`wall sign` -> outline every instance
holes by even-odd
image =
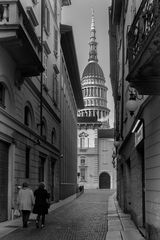
[[[136,146],[142,141],[144,137],[143,124],[142,122],[137,130],[136,129],[135,136],[135,146]]]

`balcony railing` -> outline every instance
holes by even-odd
[[[4,0],[0,2],[0,43],[3,47],[7,49],[10,54],[11,54],[18,64],[18,68],[22,71],[23,76],[31,76],[38,75],[44,70],[40,60],[41,52],[41,45],[32,25],[20,1],[18,0],[8,1]]]
[[[130,84],[134,87],[141,93],[146,94],[159,94],[160,88],[159,84],[157,80],[157,75],[159,78],[160,74],[159,68],[156,67],[159,65],[160,59],[160,0],[143,0],[136,15],[128,33],[128,50],[129,70],[129,74],[127,80],[132,83]],[[143,86],[146,79],[145,84],[149,85]],[[154,93],[154,85],[156,90]],[[143,92],[143,87],[145,89]],[[152,88],[151,90],[150,85]]]
[[[137,13],[134,20],[129,32],[128,33],[128,44],[129,58],[129,62],[131,66],[135,63],[138,57],[140,57],[141,53],[145,50],[146,46],[149,42],[155,32],[157,28],[160,24],[160,17],[159,13],[160,9],[160,4],[158,0],[143,0],[138,12]]]

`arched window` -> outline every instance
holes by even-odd
[[[42,136],[46,141],[47,137],[47,125],[46,120],[43,116],[42,121]]]
[[[100,88],[98,88],[98,97],[100,97]]]
[[[25,106],[24,113],[24,124],[29,127],[32,127],[32,118],[29,106]]]
[[[85,87],[85,95],[83,96],[87,96],[87,89]]]
[[[89,135],[87,133],[83,132],[79,135],[80,141],[80,147],[81,149],[86,148],[88,148],[88,137]]]
[[[91,96],[93,96],[93,87],[91,87]]]
[[[34,113],[31,105],[30,102],[28,102],[25,104],[24,111],[24,124],[30,128],[34,129]]]
[[[4,87],[3,83],[0,82],[0,106],[4,108],[5,106],[5,85]]]

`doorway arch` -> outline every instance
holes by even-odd
[[[99,188],[102,189],[110,189],[111,187],[111,182],[110,175],[106,172],[102,172],[99,177]]]

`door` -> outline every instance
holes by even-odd
[[[5,221],[7,220],[8,216],[8,153],[9,145],[6,143],[2,141],[0,141],[0,222]]]
[[[108,173],[104,172],[100,174],[99,181],[99,188],[102,189],[110,189],[110,175]]]
[[[142,187],[141,192],[142,198],[141,196],[142,202],[142,226],[145,227],[145,216],[146,218],[145,213],[146,209],[144,208],[146,208],[145,203],[145,166],[144,151],[144,143],[143,141],[138,145],[137,149],[139,156],[140,165],[141,169],[141,179]]]
[[[51,199],[52,201],[56,199],[53,198],[55,197],[54,194],[54,185],[55,171],[55,161],[52,157],[51,164]]]

